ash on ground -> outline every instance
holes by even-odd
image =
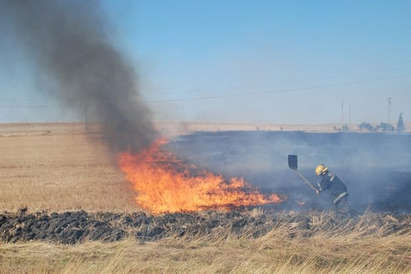
[[[14,213],[4,212],[0,214],[0,241],[11,243],[38,240],[66,244],[74,244],[89,241],[98,241],[111,242],[133,237],[139,241],[152,241],[169,237],[189,239],[204,237],[220,239],[226,237],[237,237],[258,238],[273,232],[279,235],[291,238],[302,237],[311,237],[319,233],[333,235],[342,235],[357,232],[359,237],[370,235],[386,236],[394,234],[411,234],[411,215],[407,214],[368,213],[352,216],[338,216],[331,212],[277,212],[268,210],[256,209],[245,211],[238,211],[222,212],[212,211],[193,213],[180,213],[155,216],[142,212],[128,213],[116,213],[106,212],[90,213],[83,211],[71,211],[59,213],[37,212],[29,213],[24,209]]]

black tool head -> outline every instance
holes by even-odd
[[[297,170],[298,168],[298,159],[297,155],[288,155],[288,165],[290,169]]]

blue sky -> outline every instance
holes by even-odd
[[[392,97],[393,107],[392,120],[397,119],[399,112],[404,112],[405,118],[411,116],[411,1],[178,1],[118,1],[104,0],[103,7],[112,27],[112,38],[137,69],[143,95],[158,120],[174,120],[228,122],[317,123],[341,122],[341,103],[345,105],[345,121],[351,108],[352,122],[387,120],[387,97]],[[6,56],[7,66],[0,67],[0,121],[40,121],[77,119],[74,115],[40,92],[33,73],[19,53],[10,52]]]

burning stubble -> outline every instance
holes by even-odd
[[[244,179],[234,177],[227,179],[221,175],[217,175],[208,171],[200,169],[179,159],[169,152],[162,150],[162,145],[167,141],[161,140],[154,143],[151,147],[136,155],[125,153],[121,154],[119,160],[119,166],[135,189],[139,194],[136,198],[137,204],[142,208],[156,214],[182,212],[189,212],[214,209],[223,210],[229,210],[234,208],[260,205],[281,203],[286,197],[281,197],[276,194],[264,195],[247,183]]]
[[[13,32],[35,66],[37,76],[41,79],[47,79],[44,86],[53,86],[50,93],[65,105],[81,113],[86,111],[92,120],[97,120],[102,126],[104,137],[111,149],[115,152],[127,150],[136,152],[149,145],[155,138],[156,134],[151,121],[149,109],[143,104],[139,95],[135,72],[126,59],[115,47],[110,39],[109,29],[98,1],[62,0],[51,1],[41,0],[32,1],[28,0],[3,0],[0,4],[0,16],[5,20],[3,25],[11,26]]]

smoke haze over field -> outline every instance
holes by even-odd
[[[149,109],[141,102],[138,91],[138,85],[135,72],[124,57],[113,45],[110,40],[109,27],[98,1],[88,1],[72,0],[68,1],[24,0],[2,0],[0,4],[0,15],[3,19],[2,25],[8,28],[6,33],[15,33],[17,40],[32,61],[36,69],[36,76],[47,90],[61,102],[78,112],[86,111],[91,120],[97,120],[102,122],[105,138],[113,150],[121,150],[130,149],[136,151],[147,145],[153,140],[155,133],[151,122]]]
[[[250,183],[268,191],[278,193],[286,193],[290,199],[299,199],[317,203],[324,207],[329,206],[326,194],[321,195],[319,199],[311,189],[301,183],[301,179],[288,169],[287,160],[288,154],[296,154],[299,158],[299,169],[311,182],[316,183],[318,179],[314,172],[316,165],[324,163],[346,183],[350,197],[349,201],[354,208],[362,210],[368,207],[383,209],[394,209],[410,211],[409,197],[411,184],[411,153],[409,149],[411,142],[411,135],[402,135],[373,133],[369,134],[359,133],[325,133],[250,131],[223,131],[219,132],[198,132],[194,134],[179,137],[175,142],[170,144],[170,148],[197,165],[201,165],[215,172],[222,173],[227,176],[238,176],[243,177]]]

